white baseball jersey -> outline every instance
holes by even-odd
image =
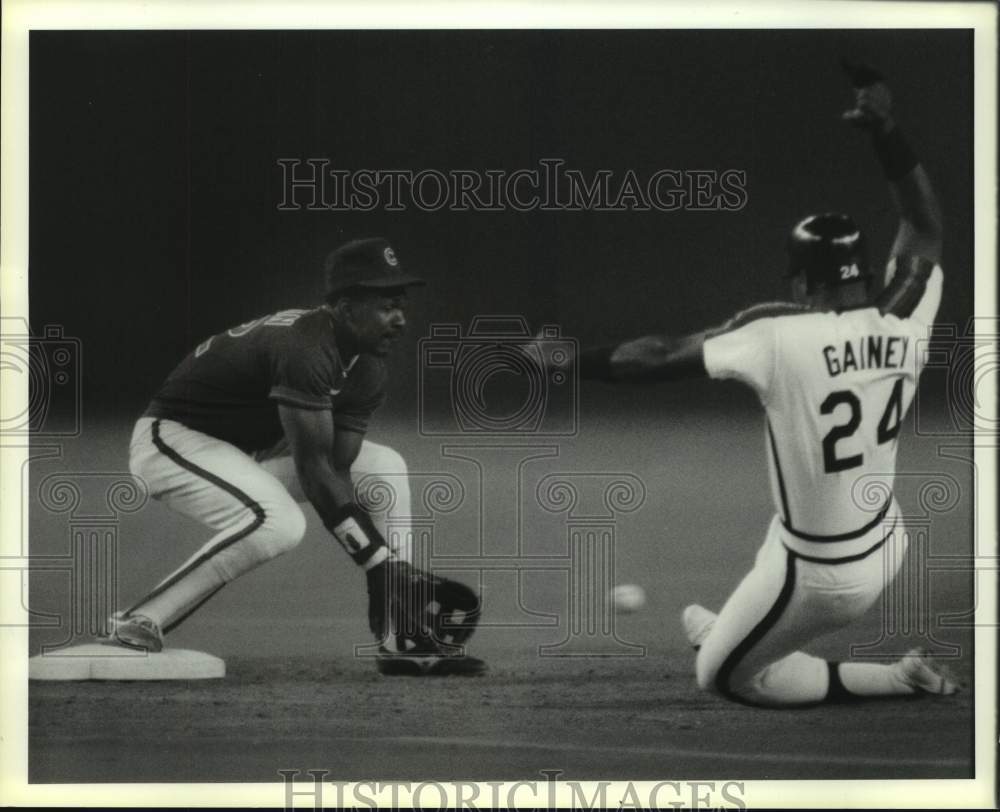
[[[747,314],[751,321],[705,339],[704,363],[711,378],[735,378],[753,387],[765,408],[770,478],[776,508],[786,529],[803,541],[845,541],[860,537],[879,523],[891,504],[899,428],[914,396],[925,344],[940,302],[943,275],[939,266],[926,262],[923,272],[891,285],[881,304],[836,312],[794,310],[786,305],[781,314],[767,305]],[[870,504],[872,492],[888,494],[884,506]],[[885,487],[865,487],[874,480]]]

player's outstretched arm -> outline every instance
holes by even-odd
[[[476,628],[480,611],[478,595],[468,587],[446,578],[431,575],[394,556],[366,510],[355,502],[350,469],[359,452],[363,437],[360,432],[335,429],[330,409],[310,410],[278,404],[280,419],[290,446],[303,490],[327,527],[356,563],[365,569],[369,601],[368,612],[369,627],[378,642],[383,645],[393,633],[397,638],[401,659],[406,660],[406,651],[411,648],[422,656],[446,654],[469,638]],[[428,663],[416,667],[416,673],[430,673]],[[465,658],[466,666],[481,662]]]
[[[628,382],[658,382],[707,377],[703,349],[705,333],[698,333],[677,338],[661,335],[651,335],[638,338],[615,345],[585,349],[580,354],[579,367],[581,378]]]
[[[929,178],[902,132],[893,115],[891,94],[882,74],[868,66],[845,63],[844,67],[850,77],[855,90],[855,107],[842,115],[846,121],[870,133],[874,151],[882,167],[900,218],[899,227],[890,253],[891,257],[924,258],[934,264],[940,263],[943,234],[940,207]]]
[[[317,410],[298,408],[279,404],[279,414],[295,463],[297,473],[303,490],[327,528],[337,539],[356,563],[368,570],[386,560],[390,554],[384,540],[366,512],[355,503],[353,485],[350,478],[350,466],[360,446],[361,436],[358,432],[335,432],[332,414],[329,409]]]

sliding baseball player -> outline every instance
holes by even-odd
[[[739,380],[754,390],[766,412],[766,449],[776,512],[754,566],[717,613],[696,604],[687,607],[682,618],[686,636],[697,652],[696,676],[699,687],[739,702],[764,706],[788,706],[923,693],[945,695],[957,687],[920,649],[894,663],[828,662],[800,651],[806,644],[863,616],[899,569],[907,545],[892,488],[900,426],[911,403],[922,367],[918,344],[927,338],[942,296],[941,218],[930,181],[893,116],[889,89],[879,73],[864,66],[848,66],[857,98],[844,119],[869,133],[901,220],[883,278],[876,281],[869,267],[863,234],[847,214],[828,213],[809,216],[796,225],[789,236],[789,276],[794,304],[760,305],[741,314],[720,329],[679,338],[654,335],[582,353],[581,376],[619,382],[668,381],[699,377]],[[873,513],[854,496],[857,483],[881,479],[888,495]]]

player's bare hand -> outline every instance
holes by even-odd
[[[882,74],[876,69],[868,65],[849,62],[845,60],[841,63],[851,81],[855,94],[855,106],[844,112],[841,117],[853,126],[866,130],[887,132],[893,126],[891,94]]]

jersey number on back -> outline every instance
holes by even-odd
[[[839,440],[852,436],[858,429],[862,421],[861,403],[855,394],[847,390],[839,390],[830,393],[820,406],[821,415],[829,415],[840,405],[845,404],[850,407],[850,415],[847,422],[833,427],[822,440],[824,467],[825,472],[834,473],[861,466],[863,462],[863,455],[859,454],[838,458],[836,451],[836,445]],[[896,380],[877,428],[877,443],[883,444],[894,440],[899,433],[902,417],[902,378]]]

